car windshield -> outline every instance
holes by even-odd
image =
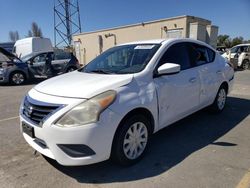
[[[88,64],[82,69],[80,69],[80,71],[88,73],[111,74],[127,74],[136,73],[142,71],[156,52],[159,48],[161,44],[134,44],[132,45],[125,45],[111,48],[102,54],[97,57]]]
[[[236,46],[238,47],[234,47],[230,50],[231,52],[232,53],[238,53],[247,52],[248,46]]]
[[[26,62],[34,56],[34,54],[29,54],[27,55],[26,55],[22,57],[21,58],[22,61],[25,62]]]

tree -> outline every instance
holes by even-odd
[[[250,43],[250,40],[244,40],[244,38],[240,36],[238,37],[234,37],[236,38],[231,39],[229,35],[219,35],[217,38],[217,46],[224,46],[228,48],[230,48],[236,45],[244,43]]]
[[[28,31],[28,35],[26,36],[31,37],[43,37],[42,30],[41,29],[36,22],[32,22],[31,26],[31,30]]]
[[[234,45],[242,44],[244,40],[243,37],[236,37],[232,39],[232,43],[231,46],[236,46]]]
[[[9,37],[12,42],[17,42],[15,41],[19,40],[19,35],[18,31],[10,31],[9,33]]]
[[[225,46],[225,43],[229,43],[228,42],[230,39],[229,35],[219,35],[217,38],[217,46]]]

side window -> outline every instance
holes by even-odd
[[[59,50],[55,52],[54,55],[54,59],[56,60],[60,60],[71,59],[71,53],[66,52],[62,51],[59,51]]]
[[[191,64],[187,48],[186,43],[176,43],[178,44],[174,44],[170,47],[167,50],[160,60],[159,65],[159,66],[165,63],[175,63],[180,65],[181,66],[181,70],[183,70],[187,69],[191,67]]]
[[[47,54],[41,54],[37,56],[33,59],[33,63],[45,62],[46,60]]]
[[[246,52],[248,52],[249,54],[250,50],[250,46],[249,45]]]
[[[189,51],[190,57],[192,64],[197,66],[202,65],[213,62],[215,57],[215,52],[212,50],[204,46],[193,43],[190,43],[189,46]]]
[[[212,50],[208,48],[207,49],[209,60],[209,62],[213,62],[215,59],[215,52]]]

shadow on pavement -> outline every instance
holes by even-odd
[[[216,145],[219,147],[233,147],[237,144],[231,143],[227,143],[225,139],[224,142],[215,142],[217,140],[239,124],[240,122],[250,114],[250,100],[243,99],[232,97],[228,97],[228,102],[224,111],[218,115],[214,115],[204,110],[198,112],[156,133],[153,137],[147,153],[143,160],[131,167],[121,167],[116,165],[109,161],[104,162],[92,165],[76,167],[65,167],[60,165],[53,160],[46,159],[58,170],[82,183],[104,183],[119,182],[132,181],[156,176],[170,169],[182,161],[191,154],[211,144]]]

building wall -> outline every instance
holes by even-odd
[[[125,43],[133,41],[146,40],[164,38],[189,37],[189,33],[194,31],[189,30],[190,23],[195,22],[200,25],[204,25],[206,31],[206,26],[212,23],[207,20],[190,16],[181,16],[172,18],[159,20],[126,26],[87,33],[83,33],[73,36],[73,40],[78,51],[76,53],[79,60],[82,64],[86,64],[102,52],[113,46],[117,44]],[[203,35],[201,38],[198,36],[199,40],[206,41],[206,33],[205,35],[205,39]],[[110,34],[114,36],[106,37],[104,36]],[[203,31],[197,30],[197,32],[205,32]]]

